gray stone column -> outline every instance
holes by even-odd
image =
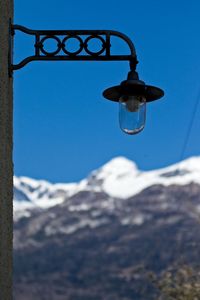
[[[13,119],[13,83],[11,78],[9,78],[8,71],[8,56],[9,34],[9,21],[13,16],[13,0],[0,0],[0,300],[12,300],[12,258],[13,224],[13,206],[12,202],[13,198],[13,168],[12,157],[13,137],[12,133]]]

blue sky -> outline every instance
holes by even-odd
[[[187,1],[174,0],[164,1],[153,0],[135,1],[78,1],[51,0],[45,1],[37,0],[31,1],[15,0],[15,23],[35,29],[111,29],[120,31],[127,34],[134,42],[139,60],[138,71],[141,79],[147,83],[161,87],[165,90],[165,97],[161,100],[147,106],[147,123],[143,132],[135,136],[129,136],[122,133],[119,128],[118,121],[118,105],[105,100],[102,96],[102,92],[105,88],[119,83],[126,78],[128,67],[128,62],[33,62],[20,70],[14,72],[14,154],[15,174],[45,179],[55,182],[77,181],[86,176],[91,170],[95,169],[115,156],[124,156],[136,162],[140,169],[146,170],[163,167],[176,162],[180,160],[184,142],[197,98],[200,93],[200,40],[199,33],[200,21],[199,17],[200,5],[199,0]],[[199,137],[200,125],[200,109],[199,104],[195,117],[185,153],[184,158],[200,154],[200,141]],[[28,38],[19,33],[16,37],[15,52],[15,63],[31,52],[32,43]]]

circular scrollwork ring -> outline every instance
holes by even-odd
[[[40,42],[40,49],[42,53],[48,56],[54,55],[53,56],[59,53],[61,49],[62,44],[59,38],[55,36],[47,36],[43,38],[42,38]],[[48,51],[44,49],[45,45],[44,46],[45,41],[50,40],[52,40],[50,39],[57,41],[57,49],[54,51]]]
[[[62,42],[62,49],[64,53],[70,56],[75,56],[79,54],[83,50],[84,46],[83,39],[82,41],[81,37],[75,35],[72,35],[65,37]],[[76,51],[70,51],[66,49],[67,47],[67,41],[71,40],[69,39],[74,39],[79,41],[80,45],[79,44],[79,49]]]
[[[93,56],[97,56],[101,54],[105,51],[106,47],[106,43],[104,39],[100,36],[90,36],[86,38],[84,44],[84,49],[89,55]],[[101,50],[94,52],[96,51],[92,51],[88,49],[88,46],[89,42],[93,39],[100,40],[102,43],[102,49],[99,49]]]

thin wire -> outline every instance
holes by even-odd
[[[181,153],[180,160],[183,160],[184,158],[185,153],[188,143],[190,137],[194,122],[197,111],[198,105],[199,107],[200,97],[200,89],[198,95],[199,96],[197,96],[194,107],[192,113],[192,114],[189,125],[188,124],[188,129],[186,134],[183,146]]]

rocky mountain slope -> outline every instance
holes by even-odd
[[[156,294],[148,277],[148,272],[152,271],[158,273],[175,264],[186,264],[197,265],[199,260],[200,246],[200,157],[195,157],[164,169],[146,172],[139,171],[134,163],[122,157],[111,160],[101,168],[93,172],[85,179],[78,183],[66,184],[52,184],[23,177],[19,178],[15,177],[14,202],[15,211],[14,240],[14,299],[19,300],[80,300],[146,300],[156,299]]]

